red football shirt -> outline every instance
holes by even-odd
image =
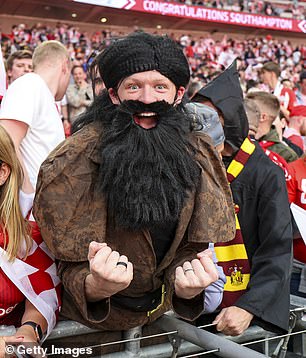
[[[288,194],[290,203],[294,203],[302,208],[306,210],[306,157],[297,160],[289,164],[289,168],[291,176],[291,179],[287,183]],[[306,246],[303,239],[294,239],[293,243],[294,245],[294,257],[298,260],[302,262],[306,263]]]
[[[0,325],[19,325],[22,316],[23,308],[23,304],[22,304],[25,299],[25,297],[22,293],[12,282],[6,275],[0,267]],[[4,242],[2,232],[0,232],[0,245],[3,249]]]

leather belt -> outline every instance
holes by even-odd
[[[137,297],[130,297],[118,294],[111,296],[111,304],[115,305],[116,307],[123,308],[136,312],[147,312],[147,316],[154,312],[162,306],[164,302],[165,290],[165,286],[164,284],[159,288],[152,292],[150,292],[143,296]]]

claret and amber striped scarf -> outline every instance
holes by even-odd
[[[246,289],[250,278],[250,266],[242,235],[238,218],[239,206],[235,204],[236,234],[234,239],[228,242],[222,243],[218,243],[214,245],[216,255],[218,260],[218,264],[222,267],[226,276],[226,283],[224,287],[223,299],[221,303],[220,308],[232,306],[243,293]],[[241,172],[250,157],[255,150],[255,146],[248,137],[246,138],[242,144],[239,150],[227,169],[227,176],[229,183],[235,180]]]

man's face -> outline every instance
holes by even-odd
[[[275,127],[277,132],[280,139],[281,141],[283,136],[283,131],[286,126],[286,119],[284,118],[280,118],[279,114],[274,121],[273,124]]]
[[[15,59],[13,62],[12,69],[7,71],[7,73],[11,83],[18,78],[25,74],[33,71],[32,66],[32,59],[28,59],[30,58],[26,59]]]
[[[174,84],[166,77],[157,71],[147,71],[145,72],[136,73],[124,79],[120,84],[117,90],[109,89],[109,93],[112,103],[116,105],[125,100],[130,100],[139,101],[145,104],[148,104],[164,100],[169,103],[174,105],[180,103],[186,89],[182,86],[177,90]],[[154,127],[156,123],[153,113],[140,113],[139,118],[138,124],[145,129],[149,129]]]
[[[260,77],[261,79],[264,84],[269,85],[269,84],[271,81],[271,79],[273,75],[273,73],[268,71],[263,70],[262,72],[261,70]]]
[[[61,76],[56,95],[55,94],[55,99],[56,101],[60,101],[64,96],[66,92],[70,80],[71,66],[71,61],[65,58],[66,59],[63,59],[60,66],[61,66]]]
[[[288,80],[284,81],[282,83],[284,87],[291,89],[293,89],[294,86],[292,82]]]
[[[84,68],[78,67],[76,67],[73,72],[73,77],[76,85],[81,85],[82,82],[86,80],[86,75],[83,69]]]
[[[101,119],[104,126],[100,145],[102,166],[97,180],[97,184],[106,196],[110,217],[113,216],[116,226],[135,230],[162,227],[177,222],[186,197],[186,191],[193,189],[199,174],[199,168],[193,157],[192,145],[189,141],[192,121],[180,105],[172,104],[180,101],[185,88],[176,89],[173,83],[157,72],[150,72],[148,76],[146,72],[129,78],[121,83],[117,91],[111,90],[103,92],[94,101],[93,106],[101,107],[101,103],[108,101]],[[108,105],[111,98],[113,105]]]
[[[275,115],[273,115],[269,107],[268,106],[264,106],[260,101],[254,100],[254,102],[258,107],[260,110],[260,118],[258,124],[257,132],[255,135],[255,139],[258,140],[271,129],[272,123],[273,123],[275,119]]]

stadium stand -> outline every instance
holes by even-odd
[[[286,39],[282,41],[270,35],[253,37],[243,40],[237,39],[231,35],[225,35],[220,39],[215,39],[213,35],[205,36],[198,34],[185,33],[169,33],[184,48],[192,70],[194,79],[207,83],[216,73],[229,65],[235,57],[240,58],[239,67],[245,91],[248,80],[259,82],[259,70],[263,63],[269,61],[276,61],[281,66],[281,79],[288,79],[295,85],[299,79],[299,74],[305,66],[306,56],[306,45],[293,43]],[[39,22],[30,27],[24,23],[12,26],[10,33],[2,33],[1,41],[4,58],[8,57],[12,52],[22,49],[33,50],[41,41],[55,39],[65,44],[69,50],[72,59],[83,57],[84,64],[91,54],[98,49],[102,41],[106,46],[112,38],[121,37],[126,33],[123,27],[121,31],[108,29],[91,33],[84,31],[79,27],[65,22],[58,22],[54,27]]]
[[[74,61],[81,61],[85,66],[92,53],[97,52],[102,43],[106,45],[114,38],[120,37],[134,30],[146,29],[158,33],[167,33],[183,47],[190,64],[193,79],[205,84],[231,63],[234,58],[238,57],[242,88],[246,93],[251,86],[264,89],[260,81],[260,68],[266,61],[275,61],[281,66],[281,79],[288,79],[294,88],[297,88],[300,74],[306,67],[306,49],[305,36],[285,33],[262,30],[253,31],[243,28],[233,30],[231,26],[219,27],[223,31],[215,30],[219,24],[213,24],[209,27],[197,30],[196,21],[190,22],[184,19],[176,19],[176,25],[171,17],[165,20],[160,28],[151,25],[150,18],[155,19],[154,25],[160,22],[154,15],[135,13],[128,15],[134,19],[125,26],[93,24],[93,18],[100,18],[101,12],[94,5],[89,10],[84,6],[75,6],[72,1],[62,1],[64,7],[60,8],[61,1],[55,1],[50,4],[45,1],[28,1],[27,10],[33,5],[32,11],[19,12],[17,4],[23,2],[10,0],[10,4],[0,3],[1,45],[5,60],[12,53],[20,49],[32,50],[41,42],[52,39],[59,40],[67,46]],[[306,300],[291,296],[292,331],[286,336],[277,336],[257,326],[252,326],[241,336],[235,339],[217,334],[214,350],[209,342],[211,336],[193,338],[199,333],[183,322],[178,322],[172,317],[166,316],[156,323],[155,329],[166,339],[154,347],[140,343],[147,334],[141,332],[140,328],[126,332],[120,341],[120,349],[105,356],[111,358],[128,357],[153,357],[158,353],[158,357],[177,357],[178,353],[185,356],[206,350],[214,351],[219,356],[234,358],[241,357],[252,357],[251,352],[248,356],[240,348],[245,346],[254,347],[249,343],[259,339],[259,351],[268,356],[280,358],[285,357],[289,338],[291,337],[291,351],[295,353],[295,357],[306,357],[305,326]],[[246,12],[301,20],[305,20],[306,1],[286,1],[282,0],[264,1],[246,1],[224,0],[220,1],[190,0],[170,0],[176,3],[228,10],[236,12]],[[45,344],[50,345],[66,340],[67,342],[86,341],[91,342],[91,337],[98,333],[76,322],[60,321]],[[219,350],[229,339],[242,345],[232,347],[233,351]],[[117,9],[112,12],[120,17],[122,25],[128,13]],[[75,12],[78,16],[78,22],[74,21],[71,16]],[[110,14],[110,10],[103,7],[103,14]],[[108,346],[100,341],[97,346]],[[6,328],[2,327],[1,335],[5,333]]]

